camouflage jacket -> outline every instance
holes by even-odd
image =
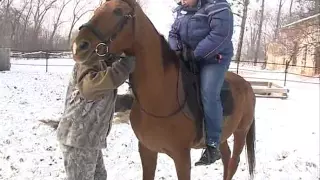
[[[57,131],[57,135],[58,141],[62,144],[80,148],[90,148],[97,149],[106,148],[106,138],[111,127],[111,122],[113,117],[117,92],[117,88],[125,82],[131,72],[133,71],[135,63],[133,57],[127,57],[113,63],[113,65],[108,67],[100,62],[91,66],[83,65],[76,63],[73,69],[72,75],[67,89],[64,113],[60,119],[59,125]]]

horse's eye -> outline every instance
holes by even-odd
[[[113,10],[113,13],[117,16],[123,16],[123,13],[121,9],[119,8],[117,8]]]
[[[85,41],[82,41],[79,46],[80,49],[83,50],[87,49],[89,46],[89,42]]]

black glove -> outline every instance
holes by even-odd
[[[193,50],[190,48],[184,48],[182,52],[182,56],[184,61],[192,61],[192,62],[196,60],[194,54]]]
[[[178,58],[181,58],[182,56],[182,51],[180,50],[176,50],[175,53]]]

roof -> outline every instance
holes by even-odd
[[[281,29],[291,27],[289,26],[293,26],[297,24],[301,23],[305,21],[307,21],[314,18],[319,17],[320,19],[320,13],[313,15],[306,18],[301,19],[297,21],[290,23],[281,27]],[[319,22],[320,24],[320,21]]]

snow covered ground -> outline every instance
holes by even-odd
[[[9,180],[62,180],[65,176],[62,157],[59,147],[55,138],[55,132],[50,128],[39,123],[38,119],[56,119],[62,114],[66,88],[73,62],[69,59],[49,59],[49,65],[68,65],[66,66],[48,66],[48,73],[45,73],[45,60],[30,60],[12,59],[12,63],[19,64],[39,64],[43,66],[13,65],[10,72],[0,72],[0,179]],[[287,86],[290,90],[288,100],[257,98],[256,115],[257,143],[256,157],[257,161],[256,172],[256,180],[312,180],[319,179],[319,157],[319,108],[319,84],[311,84],[288,82]],[[108,148],[103,151],[105,163],[108,171],[108,179],[115,180],[142,180],[142,172],[137,144],[137,140],[129,124],[119,124],[113,126],[108,139]],[[148,3],[146,12],[158,30],[166,36],[172,21],[171,10],[174,6],[173,0],[164,0]],[[192,167],[192,179],[197,180],[222,179],[222,164],[219,160],[216,164],[206,167]],[[159,154],[155,179],[170,180],[177,179],[173,161],[164,154]],[[246,68],[252,71],[240,71],[243,76],[264,78],[283,79],[283,74],[268,73],[268,71],[254,72],[255,68]],[[244,151],[239,168],[234,179],[239,180],[248,179],[248,173]],[[289,80],[304,81],[316,83],[318,79],[305,78],[289,75]],[[201,150],[192,150],[192,164],[200,157]],[[126,93],[127,84],[121,87],[119,93]],[[232,144],[232,137],[229,142]]]
[[[0,72],[0,174],[0,179],[11,180],[42,180],[61,179],[65,177],[61,152],[55,138],[55,132],[50,128],[39,123],[38,119],[57,119],[62,112],[66,87],[72,66],[57,67],[49,67],[49,72],[45,74],[45,67],[12,65],[12,70],[8,72]],[[312,180],[319,179],[319,84],[304,84],[292,82],[287,82],[290,89],[288,100],[258,98],[256,110],[257,148],[256,153],[257,163],[256,172],[256,179],[262,180],[266,179],[275,180]],[[108,138],[108,148],[103,151],[105,163],[108,170],[108,179],[123,180],[137,180],[142,179],[142,172],[137,145],[137,140],[128,124],[113,125],[111,133]],[[222,164],[219,160],[216,164],[206,167],[192,167],[192,179],[207,180],[222,178]],[[177,179],[173,161],[164,154],[159,154],[156,179]],[[244,152],[239,168],[234,179],[248,179],[248,173]],[[258,77],[265,77],[282,78],[284,74],[256,73],[252,72],[248,73],[241,72],[246,75]],[[72,59],[51,59],[48,64],[60,64],[73,65]],[[13,59],[12,63],[42,64],[43,60],[18,60]],[[193,164],[199,157],[201,150],[192,150],[192,160]],[[127,86],[123,85],[119,93],[125,93]],[[289,79],[304,80],[307,79],[289,76]],[[314,83],[319,80],[309,78]],[[232,137],[229,142],[232,144]]]

